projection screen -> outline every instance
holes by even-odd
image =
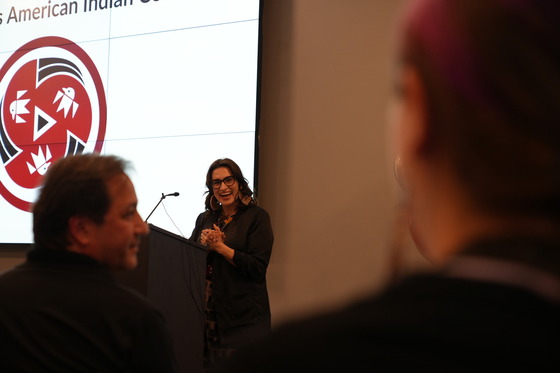
[[[31,209],[43,175],[56,159],[73,154],[93,152],[117,155],[129,160],[134,167],[130,175],[135,185],[141,214],[145,219],[164,194],[178,192],[179,196],[166,197],[149,219],[150,223],[185,237],[190,237],[197,214],[204,210],[205,174],[211,162],[222,157],[232,158],[239,164],[254,189],[258,96],[260,0],[91,0],[69,1],[47,0],[0,0],[0,243],[32,243]]]

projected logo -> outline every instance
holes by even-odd
[[[13,206],[24,211],[30,211],[42,177],[54,161],[61,157],[82,153],[101,151],[105,134],[107,109],[104,91],[101,79],[93,62],[83,49],[69,40],[57,37],[44,37],[29,42],[12,54],[0,69],[0,194]]]

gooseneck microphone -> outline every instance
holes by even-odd
[[[179,192],[173,192],[175,193],[163,194],[162,192],[162,195],[160,199],[156,205],[145,220],[145,222],[146,224],[148,220],[153,213],[159,205],[163,200],[164,199],[169,196],[179,196]]]

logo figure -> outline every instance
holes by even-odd
[[[24,211],[30,211],[34,196],[43,176],[54,161],[59,158],[85,152],[100,152],[104,141],[107,111],[105,95],[102,82],[94,63],[84,50],[69,40],[56,37],[46,37],[33,40],[16,51],[0,69],[0,195],[13,206]]]
[[[23,123],[27,122],[21,117],[21,115],[30,113],[26,106],[30,99],[21,99],[26,92],[26,90],[22,90],[17,92],[17,100],[12,101],[10,105],[10,112],[12,115],[12,119],[16,121],[16,123]]]
[[[74,117],[79,105],[79,104],[74,101],[75,95],[75,90],[71,86],[66,88],[62,88],[62,90],[58,91],[54,100],[53,103],[55,103],[60,100],[60,104],[57,111],[64,110],[64,117],[65,119],[71,107],[72,109],[72,117]]]
[[[46,147],[46,156],[43,152],[42,148],[40,146],[39,149],[38,154],[30,153],[33,159],[34,165],[27,163],[30,174],[37,172],[41,175],[44,175],[52,162],[46,162],[52,158],[52,157],[48,144]]]

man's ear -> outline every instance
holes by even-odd
[[[85,217],[79,216],[74,216],[69,219],[68,226],[68,231],[69,237],[71,244],[76,245],[79,247],[83,247],[89,245],[92,231],[92,223],[91,219]]]

